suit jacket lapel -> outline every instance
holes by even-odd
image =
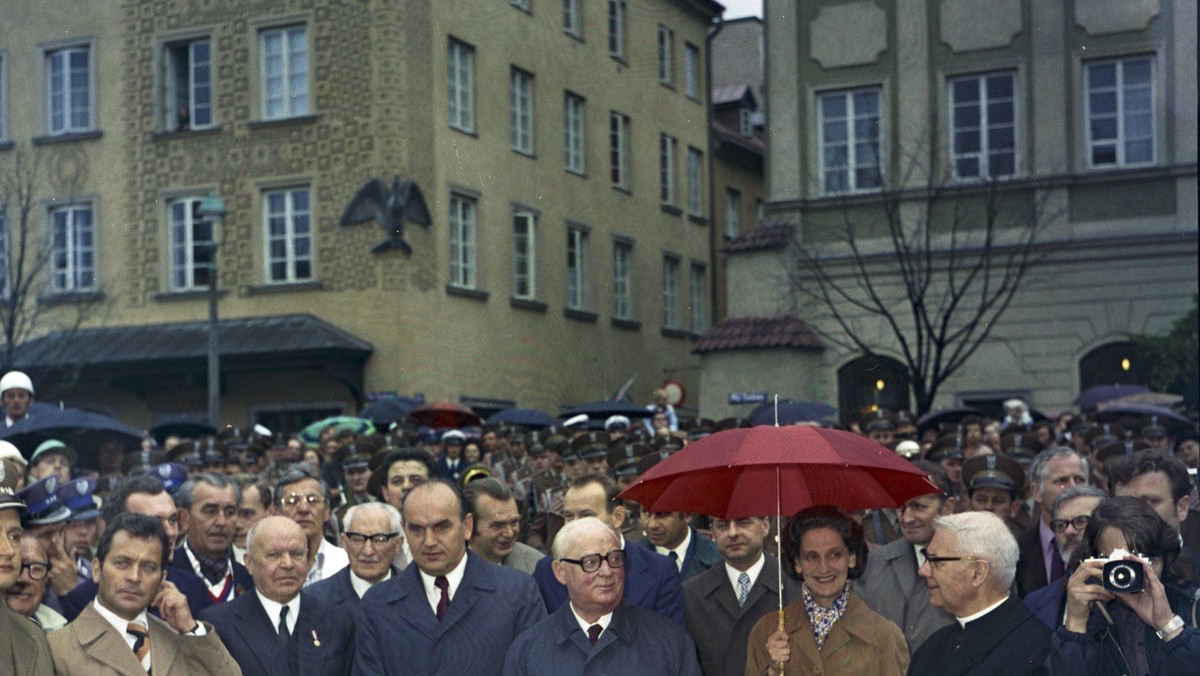
[[[436,642],[442,632],[442,624],[437,621],[435,614],[428,601],[424,586],[416,565],[405,567],[399,578],[400,584],[390,588],[389,593],[393,594],[393,598],[399,605],[397,611],[408,624],[421,633],[424,638],[431,643]],[[449,607],[447,612],[453,612]]]
[[[128,676],[145,676],[145,672],[129,645],[113,626],[98,613],[90,602],[73,623],[81,647],[93,658]]]
[[[8,609],[5,603],[0,609],[0,627],[4,628],[0,635],[0,665],[15,664],[18,673],[33,673],[34,661],[36,654],[33,642],[28,635],[16,629],[13,625],[17,622],[24,620]]]
[[[299,648],[299,664],[301,674],[325,674],[324,663],[328,655],[328,643],[324,644],[320,643],[321,638],[318,634],[315,613],[311,603],[305,603],[310,600],[304,597],[301,601],[300,611],[295,628],[296,637]],[[326,637],[327,642],[333,637]]]
[[[631,567],[632,571],[627,571],[625,585],[624,598],[632,604],[647,607],[641,602],[648,591],[645,581],[650,580],[650,562],[653,556],[661,556],[652,550],[648,550],[643,547],[638,552],[638,546],[627,540],[625,549],[627,553],[627,560],[626,565]]]
[[[179,648],[179,636],[171,626],[151,616],[149,622],[151,665],[153,671],[162,674],[170,673],[171,668],[178,654]]]
[[[447,609],[447,613],[440,623],[439,635],[448,631],[467,614],[470,609],[480,600],[484,591],[495,589],[495,582],[492,575],[485,562],[475,555],[468,553],[466,566],[463,577]]]
[[[287,655],[278,644],[277,631],[258,598],[258,594],[247,594],[244,602],[237,602],[236,614],[239,619],[242,630],[236,634],[245,643],[248,650],[256,659],[265,673],[287,673]]]

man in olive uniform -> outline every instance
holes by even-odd
[[[43,630],[29,619],[11,612],[6,603],[0,602],[0,672],[17,676],[53,676],[54,666]],[[14,463],[6,459],[0,461],[0,596],[17,582],[22,570],[21,544],[22,536],[21,515],[26,509],[24,502],[17,496],[14,489],[21,475],[19,467]]]

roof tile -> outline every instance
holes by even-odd
[[[772,317],[739,317],[727,319],[712,326],[699,338],[692,351],[696,353],[702,353],[735,350],[785,348],[822,351],[826,347],[824,343],[808,324],[793,316],[781,315]]]

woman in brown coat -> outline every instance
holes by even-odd
[[[789,523],[784,544],[784,569],[802,582],[801,597],[792,601],[784,610],[784,629],[779,631],[777,612],[760,619],[750,634],[746,670],[746,676],[815,674],[904,676],[909,662],[909,652],[902,632],[896,625],[873,611],[851,590],[851,580],[860,577],[866,567],[867,549],[862,526],[838,507],[817,506],[799,512]]]

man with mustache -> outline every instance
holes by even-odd
[[[166,534],[159,519],[141,514],[124,513],[109,522],[98,547],[92,573],[99,589],[96,598],[67,626],[48,637],[56,671],[61,674],[108,674],[153,673],[157,676],[182,676],[194,674],[237,673],[237,666],[209,625],[196,621],[189,610],[186,598],[177,593],[166,593],[163,586],[170,550]],[[154,606],[163,619],[150,615],[146,610]]]
[[[240,490],[232,480],[220,474],[202,473],[190,479],[182,485],[176,497],[180,512],[182,529],[186,534],[186,539],[175,551],[171,564],[194,573],[204,581],[214,604],[223,603],[253,588],[253,580],[243,565],[233,560],[231,547],[236,526],[237,508],[240,501]]]
[[[246,568],[254,579],[255,591],[204,611],[201,616],[215,625],[222,641],[246,676],[299,676],[303,664],[305,675],[342,676],[350,673],[355,647],[355,624],[349,613],[302,590],[311,564],[308,535],[297,523],[285,517],[269,516],[254,525],[247,536]]]

